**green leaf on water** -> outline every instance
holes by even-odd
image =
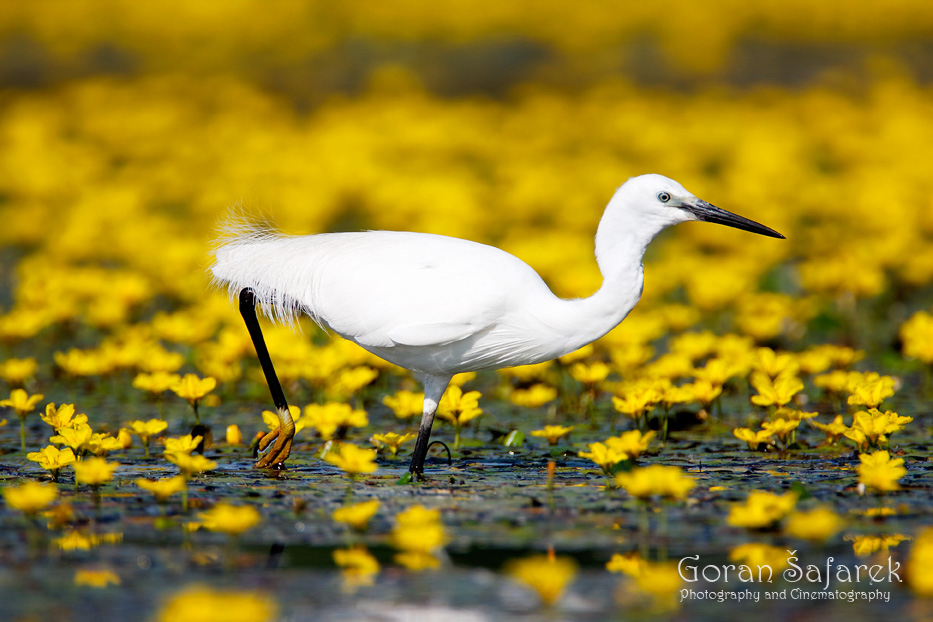
[[[637,465],[634,459],[628,458],[628,459],[620,461],[614,464],[610,470],[610,473],[613,475],[624,472],[629,472],[633,470]]]
[[[504,438],[503,445],[506,447],[522,447],[525,437],[524,433],[519,430],[513,430]]]
[[[795,481],[791,483],[790,490],[798,495],[798,502],[812,497],[807,488],[799,481]]]

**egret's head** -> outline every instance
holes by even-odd
[[[691,194],[678,182],[658,174],[646,174],[629,179],[617,192],[617,196],[622,198],[628,209],[634,211],[645,224],[653,223],[662,227],[693,220],[718,223],[771,237],[784,239],[783,235],[772,229],[761,224],[717,207]]]

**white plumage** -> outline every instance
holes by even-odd
[[[234,223],[216,248],[216,260],[211,269],[216,282],[227,286],[232,294],[251,288],[264,314],[288,323],[299,313],[387,360],[417,373],[425,384],[426,394],[422,433],[429,432],[435,409],[452,375],[462,372],[536,363],[556,358],[601,337],[624,319],[640,298],[643,281],[642,257],[649,242],[666,226],[689,220],[709,220],[776,237],[779,233],[699,200],[674,181],[658,175],[645,175],[631,179],[618,189],[606,209],[596,234],[596,258],[604,280],[599,290],[587,299],[558,299],[529,265],[498,248],[460,239],[423,233],[376,231],[290,236]]]

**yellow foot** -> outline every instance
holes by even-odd
[[[259,452],[259,459],[254,466],[256,468],[278,468],[282,466],[289,455],[294,435],[293,428],[290,434],[280,434],[280,429],[276,428],[260,440],[258,448]]]

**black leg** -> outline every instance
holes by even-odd
[[[433,423],[438,406],[452,376],[421,375],[420,379],[424,386],[425,394],[422,418],[409,470],[417,479],[423,479],[424,464],[428,449]]]
[[[429,441],[435,413],[432,411],[424,414],[421,423],[413,452],[409,470],[416,478],[420,479],[423,477],[424,465],[428,449]]]
[[[276,409],[288,411],[288,404],[272,363],[256,314],[255,309],[257,302],[254,292],[250,289],[244,288],[239,295],[239,308],[253,343],[273,399]]]
[[[255,466],[259,468],[275,467],[280,468],[288,457],[295,432],[295,426],[290,414],[287,401],[275,371],[257,319],[255,308],[257,302],[254,292],[248,288],[244,288],[239,294],[239,307],[255,348],[275,405],[280,426],[261,439],[259,446],[259,459]]]

